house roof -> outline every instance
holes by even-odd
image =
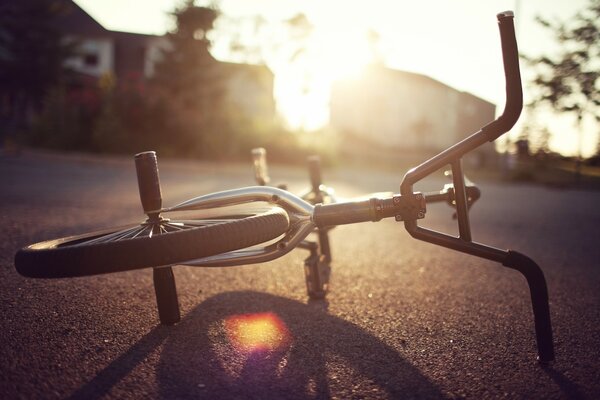
[[[495,104],[492,103],[468,92],[459,90],[429,76],[414,72],[392,69],[379,64],[374,64],[367,67],[366,74],[378,74],[401,78],[410,79],[414,81],[421,81],[421,82],[449,90],[457,92],[472,99],[483,102],[495,107]]]
[[[59,29],[66,34],[71,34],[87,36],[105,36],[109,34],[109,31],[107,30],[84,10],[72,0],[59,0],[61,8],[61,10],[57,19]]]

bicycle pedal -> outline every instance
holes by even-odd
[[[323,299],[326,295],[329,289],[329,283],[331,272],[331,267],[324,256],[313,257],[315,256],[309,256],[305,261],[305,277],[308,297],[312,299]]]

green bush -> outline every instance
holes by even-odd
[[[51,89],[45,97],[43,111],[34,121],[31,130],[24,140],[30,145],[63,150],[90,150],[90,143],[92,122],[96,111],[92,104],[85,104],[79,103],[69,96],[65,88],[60,86]]]

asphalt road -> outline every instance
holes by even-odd
[[[17,249],[33,242],[141,220],[133,161],[126,158],[97,159],[92,157],[26,153],[19,157],[0,155],[0,218],[3,228],[0,253],[0,398],[109,398],[302,399],[325,398],[353,399],[414,398],[600,398],[600,192],[576,191],[519,185],[481,184],[483,195],[470,214],[476,241],[523,252],[539,262],[548,280],[557,360],[548,368],[538,366],[529,292],[523,276],[500,265],[412,239],[396,221],[386,221],[341,227],[332,232],[333,264],[332,289],[326,301],[307,302],[303,271],[305,252],[298,250],[274,262],[251,266],[211,269],[175,267],[182,316],[182,322],[169,328],[158,324],[150,269],[76,279],[34,280],[17,275],[12,260]],[[252,184],[251,165],[224,165],[159,160],[165,205],[200,194]],[[397,191],[402,174],[336,170],[323,173],[340,194],[349,196],[374,191]],[[248,353],[234,334],[248,315],[266,318],[276,326],[266,333],[277,344],[268,351]],[[448,206],[430,207],[424,224],[438,229],[456,232]],[[275,182],[288,181],[292,190],[301,190],[306,182],[304,171],[271,167]],[[431,181],[432,188],[443,181]]]

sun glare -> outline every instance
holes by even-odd
[[[271,351],[276,350],[288,344],[291,338],[288,330],[284,322],[276,315],[272,313],[260,313],[258,314],[252,314],[236,315],[229,317],[225,320],[225,327],[228,339],[234,346],[237,350],[248,353],[259,351]]]
[[[307,1],[267,0],[252,2],[241,0],[224,0],[220,3],[225,15],[242,16],[258,15],[275,24],[300,13],[305,14],[314,28],[303,65],[269,65],[275,76],[275,96],[280,114],[292,129],[314,130],[326,125],[329,119],[330,86],[333,81],[355,76],[364,65],[376,59],[381,60],[389,68],[424,74],[459,90],[463,90],[496,104],[500,110],[504,101],[503,71],[499,50],[498,31],[493,16],[500,10],[515,8],[518,45],[522,53],[532,55],[553,51],[556,45],[546,30],[536,22],[536,16],[553,19],[553,15],[562,19],[570,17],[583,6],[586,0],[521,2],[513,0],[500,0],[489,2],[475,0],[419,2],[404,2],[384,0],[374,0],[367,5],[363,2],[350,0]],[[173,8],[173,0],[131,0],[127,2],[115,0],[75,0],[108,29],[159,34],[173,27],[172,19],[166,17]],[[572,139],[574,128],[569,126],[565,129],[556,129],[551,148],[565,154],[573,154],[577,151]],[[596,150],[597,133],[588,130],[584,142],[585,154],[591,154]],[[229,58],[229,46],[224,46],[216,58],[236,62],[244,61]],[[129,18],[133,11],[144,18]],[[526,78],[526,67],[522,64],[523,72]],[[377,33],[369,39],[369,32]]]
[[[279,109],[292,129],[315,130],[325,126],[329,119],[329,107],[331,87],[335,81],[352,79],[358,77],[363,69],[374,58],[366,37],[357,35],[350,36],[336,30],[322,30],[316,32],[309,43],[301,60],[289,64],[277,72],[276,97]]]

